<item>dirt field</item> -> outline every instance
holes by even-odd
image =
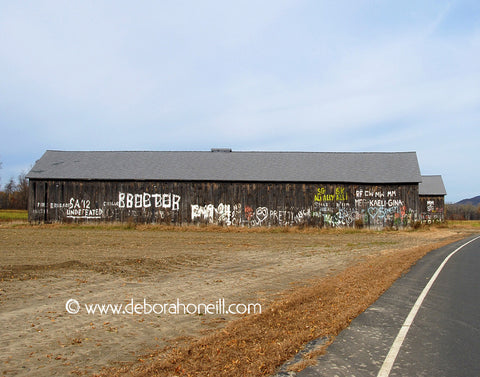
[[[119,304],[156,303],[212,303],[224,298],[225,303],[261,303],[263,311],[273,303],[284,290],[310,284],[315,279],[336,274],[368,257],[459,238],[468,234],[467,230],[446,228],[415,231],[376,232],[364,231],[323,231],[313,230],[282,232],[277,230],[263,231],[230,231],[190,228],[182,230],[151,227],[132,229],[110,227],[18,226],[3,223],[0,227],[0,320],[3,329],[0,341],[1,373],[6,376],[21,375],[45,376],[95,373],[106,367],[142,362],[143,356],[167,346],[187,342],[242,316],[221,314],[133,314],[87,314],[83,304]],[[76,299],[80,304],[79,314],[68,314],[65,306],[68,299]]]

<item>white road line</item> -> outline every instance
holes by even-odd
[[[450,258],[457,252],[465,246],[474,241],[480,238],[478,235],[477,237],[465,243],[449,254],[438,268],[432,277],[419,296],[402,326],[387,355],[377,376],[378,377],[388,377],[390,373],[396,358],[405,338],[416,315],[430,289],[443,268]]]

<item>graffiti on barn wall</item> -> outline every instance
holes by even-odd
[[[152,194],[145,192],[137,194],[129,193],[119,192],[118,199],[118,208],[148,208],[152,207],[165,209],[170,208],[175,211],[179,211],[179,205],[181,197],[178,195],[169,193],[159,194]]]
[[[214,223],[228,225],[232,225],[232,214],[231,205],[221,203],[216,207],[212,204],[207,205],[203,206],[197,205],[191,205],[191,219],[194,223],[196,221],[200,221],[207,222],[212,224]]]
[[[58,217],[63,216],[68,219],[96,219],[98,220],[103,218],[104,212],[103,208],[93,208],[90,200],[72,198],[67,202],[52,202],[48,203],[48,207],[44,202],[37,202],[36,205],[37,209],[33,213],[39,215],[44,215],[47,210],[55,211]]]
[[[311,217],[311,209],[292,210],[278,209],[270,209],[266,207],[261,207],[253,208],[248,205],[242,209],[242,204],[238,203],[232,205],[220,203],[217,207],[212,204],[205,205],[191,204],[191,218],[192,222],[201,222],[222,225],[251,226],[271,226],[275,225],[284,226],[305,224]]]
[[[71,198],[68,204],[68,208],[66,210],[66,217],[73,219],[77,218],[80,219],[101,219],[103,214],[103,209],[99,208],[91,208],[91,200],[79,199]]]
[[[438,198],[434,199],[432,198],[428,199],[423,199],[423,208],[422,212],[420,216],[422,222],[430,224],[431,223],[444,221],[444,204],[443,199]]]
[[[151,194],[146,192],[140,193],[119,192],[118,197],[118,201],[104,201],[102,207],[95,204],[89,199],[84,199],[72,198],[67,202],[52,202],[48,204],[48,210],[56,211],[56,218],[63,218],[77,220],[106,220],[117,217],[121,213],[128,217],[136,217],[144,213],[149,209],[155,209],[154,214],[161,219],[167,218],[165,210],[178,211],[180,207],[181,196],[170,193],[159,193]],[[36,208],[33,213],[39,215],[44,215],[46,210],[45,202],[36,202]]]
[[[433,212],[435,209],[435,202],[432,200],[428,200],[427,203],[427,212]]]
[[[397,191],[371,188],[365,189],[359,189],[355,191],[355,199],[353,208],[349,202],[343,202],[348,199],[349,195],[344,187],[337,187],[334,194],[327,194],[323,188],[318,190],[314,197],[313,210],[313,216],[320,218],[324,225],[334,227],[351,226],[357,221],[361,224],[375,225],[382,226],[387,224],[396,225],[406,225],[412,222],[415,216],[412,210],[407,210],[404,201],[397,197]],[[327,203],[333,201],[335,205]]]
[[[356,193],[355,206],[363,206],[367,205],[370,207],[384,207],[403,206],[404,204],[402,200],[396,198],[397,196],[397,191],[395,190],[385,192],[381,191],[363,190],[357,190]]]
[[[121,188],[129,185],[118,185],[111,191],[91,184],[96,189],[82,189],[80,197],[68,196],[65,201],[39,202],[45,195],[43,191],[38,194],[31,213],[37,218],[33,221],[56,221],[64,219],[79,220],[129,221],[183,223],[202,223],[232,226],[275,226],[308,225],[334,227],[347,227],[356,225],[375,226],[397,226],[406,225],[417,219],[417,212],[408,206],[416,204],[408,199],[408,190],[388,186],[356,185],[342,185],[300,186],[289,188],[285,192],[283,188],[252,187],[246,184],[245,191],[240,190],[241,195],[228,193],[227,188],[217,185],[214,191],[206,191],[204,186],[198,185],[198,192],[195,185],[158,185],[163,188],[156,192],[154,183],[150,185],[154,190],[137,189],[131,184],[127,190]],[[80,190],[74,186],[66,188],[61,189],[76,195]],[[211,199],[216,197],[223,199],[216,202]],[[62,197],[59,193],[54,191],[55,197]],[[202,203],[202,197],[211,198]],[[431,208],[433,203],[428,202],[426,207]],[[182,196],[194,199],[184,200]]]
[[[361,213],[364,217],[363,221],[373,225],[380,225],[389,224],[398,226],[401,225],[406,225],[415,220],[415,215],[411,209],[407,209],[404,200],[400,199],[397,190],[369,189],[361,190],[356,190],[355,197],[355,206]]]
[[[331,202],[336,200],[337,201],[344,201],[348,200],[348,195],[346,191],[345,187],[338,187],[336,188],[334,193],[327,193],[327,191],[325,187],[317,188],[317,192],[314,197],[314,201],[317,202]]]

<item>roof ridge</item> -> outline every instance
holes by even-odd
[[[300,154],[304,153],[305,154],[407,154],[412,153],[416,154],[416,151],[360,151],[362,152],[354,151],[264,151],[260,150],[256,151],[254,150],[250,151],[244,150],[233,150],[229,153],[265,153],[269,154],[272,153],[287,154],[291,153]],[[47,149],[46,152],[78,153],[212,153],[211,150],[166,150],[63,150]]]

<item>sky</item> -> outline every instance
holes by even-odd
[[[480,195],[480,55],[480,1],[404,0],[301,0],[185,1],[181,0],[135,1],[14,1],[0,0],[0,186],[30,169],[46,150],[209,150],[214,147],[226,147],[238,151],[387,152],[416,151],[422,175],[441,174],[448,194],[445,201],[452,202]]]

